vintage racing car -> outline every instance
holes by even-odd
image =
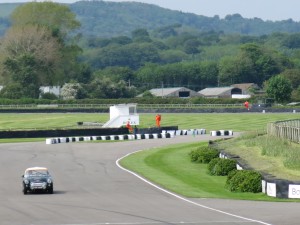
[[[53,194],[53,180],[47,168],[43,167],[30,167],[32,168],[27,168],[22,176],[23,189],[23,193],[26,194],[29,192],[34,193],[32,192],[38,191],[42,191],[48,193]]]

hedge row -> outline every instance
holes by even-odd
[[[217,176],[227,176],[231,171],[236,170],[236,161],[232,159],[214,158],[216,159],[212,159],[208,164],[208,172],[210,175]]]
[[[225,186],[228,189],[232,192],[251,192],[256,193],[261,192],[262,188],[261,183],[261,178],[262,180],[261,174],[255,171],[249,170],[236,170],[236,160],[230,159],[219,158],[219,151],[211,146],[204,146],[194,150],[189,153],[192,162],[203,163],[208,164],[208,174],[215,176],[227,176],[227,180]]]
[[[0,98],[0,105],[7,105],[28,104],[119,104],[132,103],[132,102],[140,104],[232,104],[243,103],[245,100],[235,99],[217,99],[197,97],[184,99],[180,98],[161,98],[155,97],[153,98],[137,98],[115,99],[73,99],[67,100],[57,99],[53,100],[49,99],[30,99],[26,98],[18,99],[6,99]]]
[[[249,170],[234,170],[229,173],[227,177],[226,186],[230,191],[235,192],[249,192],[258,193],[262,191],[262,181],[261,183],[262,178],[261,174],[255,171]]]
[[[213,159],[218,157],[219,155],[219,151],[211,147],[207,146],[202,146],[197,149],[190,152],[190,157],[192,162],[204,163],[208,163]]]

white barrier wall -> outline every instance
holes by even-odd
[[[176,136],[177,135],[203,135],[207,132],[206,131],[205,129],[193,129],[189,130],[174,130],[162,131],[162,133],[145,134],[141,134],[115,135],[95,136],[87,137],[69,137],[51,138],[47,138],[46,140],[46,144],[54,144],[63,143],[76,142],[84,141],[105,140],[133,140],[138,139],[136,140],[147,139],[155,139],[168,138],[172,138]]]

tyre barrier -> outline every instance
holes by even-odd
[[[76,137],[67,137],[51,138],[47,138],[46,140],[46,144],[54,144],[65,143],[76,142],[101,140],[105,141],[114,140],[112,141],[121,140],[133,140],[154,139],[174,138],[176,135],[199,135],[206,134],[206,130],[204,129],[193,129],[189,130],[173,130],[175,131],[169,130],[162,130],[162,133],[144,134],[136,134],[114,135],[98,136]]]
[[[183,130],[167,131],[168,132],[174,132],[174,134],[179,136],[180,135],[202,135],[206,134],[206,129],[190,129],[188,130]]]
[[[210,135],[213,136],[231,136],[233,135],[233,131],[231,130],[219,130],[215,131],[210,131]]]
[[[46,140],[46,144],[51,144],[68,143],[73,142],[92,141],[97,141],[95,140],[102,141],[108,141],[127,140],[135,140],[148,139],[171,138],[175,136],[170,133],[166,133],[162,134],[135,134],[115,135],[101,136],[81,137],[69,137],[51,138],[47,138]]]

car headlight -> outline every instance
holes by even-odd
[[[47,183],[51,184],[52,182],[53,181],[49,178],[48,177]]]
[[[24,182],[26,185],[30,183],[29,182],[28,180],[24,180]]]

